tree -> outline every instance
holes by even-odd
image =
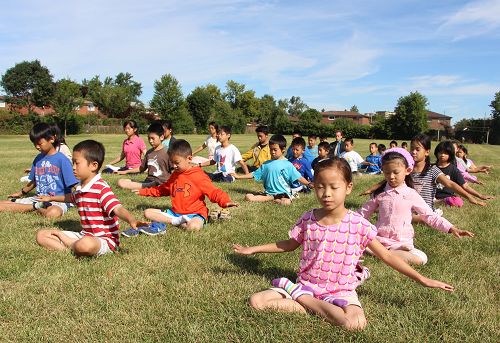
[[[300,121],[309,124],[316,124],[321,122],[322,116],[320,112],[315,109],[310,108],[306,110],[299,114],[299,117]]]
[[[418,92],[411,92],[409,95],[399,98],[397,105],[395,109],[395,114],[386,121],[392,134],[392,139],[409,139],[418,134],[427,131],[427,112],[426,108],[428,104],[427,98]]]
[[[204,87],[197,87],[188,95],[186,99],[187,105],[188,110],[194,121],[194,124],[197,129],[202,131],[206,130],[207,124],[210,119],[214,114],[214,108],[217,101],[221,100],[220,95],[220,91],[216,86],[212,85],[208,85]]]
[[[292,96],[289,101],[289,106],[288,111],[289,115],[298,117],[301,113],[308,109],[308,107],[302,100],[299,96]]]
[[[232,80],[228,80],[226,84],[226,91],[223,95],[224,98],[230,105],[234,110],[240,110],[241,114],[244,116],[247,121],[251,121],[255,120],[258,116],[258,111],[259,101],[255,96],[255,92],[252,90],[245,90],[245,85]]]
[[[276,112],[277,106],[276,102],[273,96],[266,94],[259,99],[259,104],[257,118],[256,118],[258,123],[269,125],[273,122],[273,118]]]
[[[489,142],[492,144],[500,144],[500,92],[496,92],[494,99],[491,102],[489,106],[492,108],[492,121],[490,129],[489,138]]]
[[[52,101],[52,105],[55,111],[57,116],[64,122],[64,134],[66,137],[67,131],[67,121],[70,115],[74,114],[76,107],[81,105],[83,102],[81,91],[81,86],[77,83],[68,79],[61,79],[56,82],[54,95]]]
[[[165,119],[171,120],[175,130],[178,132],[189,133],[193,131],[194,125],[193,119],[189,114],[180,85],[176,78],[170,74],[165,74],[160,79],[155,81],[154,86],[154,95],[150,103],[151,108]]]
[[[353,105],[350,109],[351,112],[359,113],[359,110],[357,106],[355,105]]]
[[[0,85],[5,90],[7,97],[7,101],[15,107],[27,107],[30,113],[33,106],[43,107],[50,104],[54,91],[54,87],[53,78],[47,67],[41,65],[40,60],[35,60],[30,62],[24,61],[7,70],[0,81]]]

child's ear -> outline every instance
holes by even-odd
[[[193,158],[192,154],[191,156],[190,154],[188,157],[187,155],[187,159],[190,164]]]
[[[90,163],[89,166],[92,172],[97,172],[97,171],[99,167],[98,162],[96,161],[94,161]]]
[[[353,187],[353,183],[351,182],[347,184],[346,195],[349,195],[352,191]]]
[[[406,175],[412,174],[411,173],[413,169],[409,167],[407,168],[406,169]]]

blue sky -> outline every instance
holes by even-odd
[[[453,116],[454,123],[461,118],[480,117],[490,114],[489,104],[500,87],[500,0],[454,1],[391,0],[381,1],[310,1],[148,0],[27,1],[20,0],[3,4],[0,26],[0,74],[23,60],[38,59],[49,68],[56,79],[68,77],[77,81],[95,76],[113,76],[120,72],[130,72],[143,86],[142,100],[147,103],[152,98],[154,81],[169,72],[181,82],[185,96],[195,87],[213,83],[224,89],[226,81],[231,79],[244,84],[259,96],[270,94],[278,99],[299,96],[311,107],[321,110],[343,110],[356,104],[361,112],[393,110],[399,97],[418,90],[428,98],[431,110]]]

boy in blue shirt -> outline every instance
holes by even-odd
[[[293,156],[289,160],[301,175],[303,177],[308,181],[311,182],[313,181],[313,172],[310,160],[304,156],[305,146],[306,145],[305,140],[301,137],[297,137],[292,140],[291,144],[292,152]],[[296,181],[292,184],[292,188],[294,193],[301,191],[306,193],[309,192],[309,188],[304,188],[302,184]]]
[[[292,182],[298,182],[304,185],[312,186],[312,184],[302,177],[295,167],[283,156],[286,146],[286,139],[281,135],[273,135],[269,141],[271,159],[262,164],[259,168],[252,173],[244,175],[232,174],[236,179],[248,179],[253,178],[257,181],[262,181],[264,184],[265,192],[256,194],[248,193],[245,197],[246,201],[259,202],[275,201],[273,202],[283,205],[287,205],[291,204],[292,194]]]
[[[382,164],[381,160],[381,156],[378,152],[378,145],[375,143],[371,143],[369,149],[370,147],[370,155],[367,156],[364,162],[361,163],[362,165],[367,166],[365,173],[372,174],[380,174],[381,172]]]
[[[318,157],[315,158],[312,163],[311,166],[313,170],[318,162],[324,159],[328,158],[328,157],[330,150],[330,145],[328,142],[324,141],[325,142],[320,142],[318,145]]]
[[[313,158],[313,160],[318,157],[318,145],[316,144],[317,140],[317,136],[315,135],[309,135],[308,138],[308,144],[306,148],[306,152],[307,150]]]
[[[30,182],[21,189],[21,191],[10,195],[11,201],[0,201],[0,211],[19,212],[27,212],[36,211],[44,217],[54,218],[61,217],[68,209],[72,205],[62,202],[42,202],[36,197],[42,195],[51,196],[59,196],[71,193],[72,187],[79,182],[73,174],[73,169],[70,162],[66,156],[57,150],[57,146],[54,145],[56,138],[53,134],[53,129],[49,124],[43,123],[37,123],[31,130],[29,136],[36,149],[41,152],[34,159],[29,177]],[[36,196],[34,197],[20,198],[36,188]]]

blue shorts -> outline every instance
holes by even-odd
[[[167,209],[167,210],[160,212],[163,214],[168,217],[175,218],[177,218],[183,216],[187,217],[190,219],[197,217],[198,217],[203,220],[203,223],[207,222],[206,221],[206,219],[202,216],[199,214],[179,214],[174,212],[170,209]]]

